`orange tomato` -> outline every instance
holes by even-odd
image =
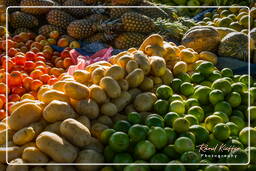
[[[20,101],[20,96],[17,94],[12,94],[8,96],[8,101],[11,102],[15,102]]]
[[[57,78],[52,78],[48,80],[47,84],[51,85],[55,84],[58,80]]]
[[[47,74],[42,74],[44,75],[41,75],[39,79],[45,84],[48,82],[51,77]]]
[[[20,86],[18,87],[14,87],[12,90],[13,95],[14,94],[19,94],[17,95],[22,96],[26,91],[26,89],[24,87]]]
[[[73,65],[72,59],[70,58],[65,58],[63,62],[64,68],[68,68],[69,66]]]
[[[26,90],[30,90],[31,84],[33,80],[31,77],[27,77],[23,79],[23,86]]]
[[[37,80],[33,80],[31,84],[31,90],[33,91],[37,91],[43,84],[44,83],[40,80],[36,79]]]
[[[30,73],[30,77],[34,79],[39,79],[40,76],[44,74],[41,70],[37,69],[35,70],[34,70]]]
[[[3,109],[1,109],[0,112],[0,120],[4,119],[6,116],[6,111]]]
[[[26,72],[30,72],[33,71],[36,66],[36,64],[32,61],[26,61],[24,65],[24,69]]]

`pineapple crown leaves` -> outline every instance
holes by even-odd
[[[120,23],[120,19],[108,19],[106,20],[100,20],[98,23],[94,23],[93,26],[92,26],[95,31],[109,33],[113,33],[113,31],[117,31],[120,30],[121,26],[122,27],[121,21]]]

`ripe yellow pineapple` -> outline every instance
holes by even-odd
[[[81,19],[83,20],[76,20],[70,23],[67,28],[67,31],[70,36],[76,39],[83,39],[88,37],[94,34],[95,32],[95,31],[92,26],[93,24],[93,22],[91,22],[86,19]]]
[[[66,29],[69,24],[76,19],[69,14],[61,10],[57,9],[52,9],[47,15],[47,20],[49,24],[54,25],[60,27],[64,29]]]
[[[139,33],[125,32],[126,33],[122,33],[117,36],[114,40],[114,44],[115,48],[120,49],[127,49],[133,47],[139,47],[144,40],[147,36]]]
[[[34,16],[23,12],[17,11],[12,13],[11,12],[10,19],[10,25],[14,28],[31,28],[35,27],[39,25],[39,23],[38,19]]]
[[[65,8],[67,9],[63,9],[73,16],[77,18],[83,18],[90,14],[91,14],[91,9],[89,8]],[[63,6],[86,6],[86,3],[82,1],[78,0],[66,0],[63,4]]]
[[[20,4],[20,6],[52,6],[56,4],[54,1],[50,0],[22,0]],[[40,15],[48,13],[50,9],[48,8],[21,8],[21,11],[31,14],[36,15]]]
[[[38,33],[45,36],[49,36],[49,33],[53,31],[57,31],[61,34],[64,34],[65,32],[62,28],[52,25],[43,25],[43,26],[39,28]]]

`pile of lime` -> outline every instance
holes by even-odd
[[[255,168],[256,156],[256,83],[254,83],[253,78],[247,75],[234,75],[231,69],[225,68],[220,71],[216,69],[212,63],[208,62],[204,62],[197,66],[196,71],[192,74],[182,73],[172,80],[171,85],[163,85],[157,88],[155,92],[158,98],[154,105],[154,110],[149,114],[134,112],[128,113],[128,120],[120,120],[115,123],[113,129],[106,129],[101,136],[101,141],[105,146],[104,153],[106,162],[111,163],[247,163],[248,159],[249,143],[251,147],[251,165],[247,165],[236,166],[236,170],[244,170],[248,168]],[[112,168],[114,170],[135,171],[159,170],[172,171],[187,169],[182,165],[172,165],[166,166],[158,165],[144,166],[130,165],[126,166],[119,165]],[[213,166],[189,166],[189,170],[233,170],[235,166]],[[216,147],[216,150],[202,150],[203,145],[211,148]],[[221,145],[233,149],[221,151]],[[222,155],[222,157],[215,157],[211,155]],[[249,142],[248,135],[250,131],[250,142]],[[109,169],[112,167],[106,167],[102,169]],[[250,127],[248,120],[250,119]],[[250,107],[247,106],[250,102]]]

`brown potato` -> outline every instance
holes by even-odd
[[[0,163],[6,163],[6,151],[8,154],[8,162],[10,162],[10,161],[19,157],[21,157],[22,153],[22,152],[21,148],[17,146],[12,146],[14,147],[1,147],[0,150]]]
[[[15,131],[8,128],[9,129],[1,130],[0,133],[0,145],[7,143],[6,142],[6,134],[8,134],[8,141],[12,140],[12,138],[15,133]]]
[[[92,85],[90,88],[90,97],[99,104],[101,104],[107,102],[108,99],[106,94],[104,90],[100,86],[96,85]]]
[[[74,81],[74,82],[69,81],[71,82],[66,82],[64,86],[64,90],[65,94],[71,98],[79,100],[88,98],[89,96],[89,88],[86,86],[80,83]]]
[[[134,70],[126,76],[126,80],[128,81],[129,85],[130,88],[134,88],[137,87],[143,82],[144,78],[144,73],[142,69],[136,69]]]
[[[165,73],[162,77],[161,75],[161,80],[164,82],[162,83],[166,85],[170,85],[170,84],[172,81],[174,77],[172,72],[167,68]]]
[[[140,51],[136,51],[138,52],[134,53],[134,58],[137,63],[140,69],[141,68],[146,76],[147,75],[150,73],[151,68],[150,63],[147,56]]]
[[[65,93],[60,91],[54,90],[49,90],[44,93],[42,95],[41,101],[47,104],[54,100],[62,101],[65,102],[69,103],[70,101],[68,96],[64,94]]]
[[[103,67],[99,67],[95,69],[92,73],[91,79],[94,84],[98,84],[100,81],[104,76],[105,71]]]
[[[31,167],[30,171],[47,171],[42,167],[37,166],[32,168]]]
[[[123,68],[126,68],[126,63],[127,65],[128,61],[133,60],[133,57],[131,55],[127,54],[122,56],[117,60],[117,64]]]
[[[112,99],[112,103],[117,107],[118,112],[122,111],[131,101],[132,97],[129,92],[124,91],[122,92],[121,93],[121,94],[118,98]]]
[[[120,79],[124,78],[125,74],[125,70],[121,67],[117,65],[115,65],[111,66],[108,70],[106,70],[104,75],[107,76],[109,76],[116,80],[120,80]]]
[[[45,131],[51,132],[56,134],[61,135],[60,128],[60,126],[62,122],[60,121],[56,122],[53,123],[48,125],[44,130]]]
[[[125,110],[125,114],[127,114],[127,115],[132,112],[136,112],[136,109],[135,109],[133,104],[128,104],[130,105],[126,106]]]
[[[141,90],[137,88],[132,88],[134,89],[131,89],[128,91],[132,98],[131,101],[133,101],[137,95],[141,93],[142,91]]]
[[[108,116],[103,115],[103,116],[98,117],[96,121],[97,122],[101,123],[108,126],[108,127],[112,127],[113,125],[113,123],[110,117]]]
[[[134,101],[134,106],[136,110],[140,112],[144,112],[152,110],[153,105],[157,99],[154,94],[149,92],[144,92],[146,93],[142,93],[137,96],[136,97]]]
[[[155,76],[163,76],[165,74],[166,70],[166,64],[165,60],[161,57],[155,56],[151,57],[150,57],[151,73]]]
[[[86,116],[81,116],[76,119],[76,120],[81,123],[85,126],[90,130],[91,128],[91,124],[90,119]]]
[[[110,102],[102,104],[101,109],[101,113],[108,116],[114,116],[118,111],[117,107],[116,106],[116,105]]]
[[[100,82],[100,85],[110,98],[116,98],[120,96],[121,94],[121,89],[117,81],[112,78],[108,76],[104,77],[103,77]]]
[[[99,107],[98,105],[94,100],[90,99],[84,99],[86,100],[75,101],[71,102],[74,104],[72,104],[75,109],[80,115],[84,115],[91,119],[94,119],[98,117],[99,113]]]
[[[7,166],[6,171],[29,171],[29,167],[25,165],[19,165],[22,164],[26,163],[21,159],[21,158],[17,158],[15,159],[10,162],[11,164]]]
[[[91,73],[85,70],[76,70],[73,74],[74,79],[78,82],[84,84],[90,80],[91,74]]]
[[[30,127],[32,127],[35,132],[36,135],[40,134],[44,129],[47,125],[47,122],[46,121],[42,119],[42,120],[39,121],[31,124]]]
[[[84,149],[89,149],[94,150],[100,153],[102,153],[104,151],[104,147],[101,142],[97,139],[93,137],[91,139],[90,145],[89,143],[87,146],[86,145]]]
[[[27,143],[31,141],[35,138],[36,134],[33,128],[31,127],[25,127],[16,132],[13,136],[13,142],[17,145],[22,145]]]
[[[25,148],[22,155],[22,159],[30,163],[47,163],[48,161],[48,157],[37,148],[35,147],[29,147]]]
[[[139,88],[144,91],[149,91],[153,89],[154,85],[154,83],[152,79],[148,77],[144,77],[144,79],[142,83],[140,84]]]
[[[131,61],[128,61],[126,65],[126,69],[127,73],[129,73],[138,68],[139,68],[139,67],[138,63],[134,60],[129,60]]]
[[[128,81],[124,79],[120,79],[119,81],[118,79],[118,83],[122,91],[128,91],[129,87],[129,85]]]
[[[94,125],[93,123],[91,130],[91,134],[95,137],[99,139],[101,135],[101,134],[104,130],[108,128],[109,127],[101,123],[95,123]]]

